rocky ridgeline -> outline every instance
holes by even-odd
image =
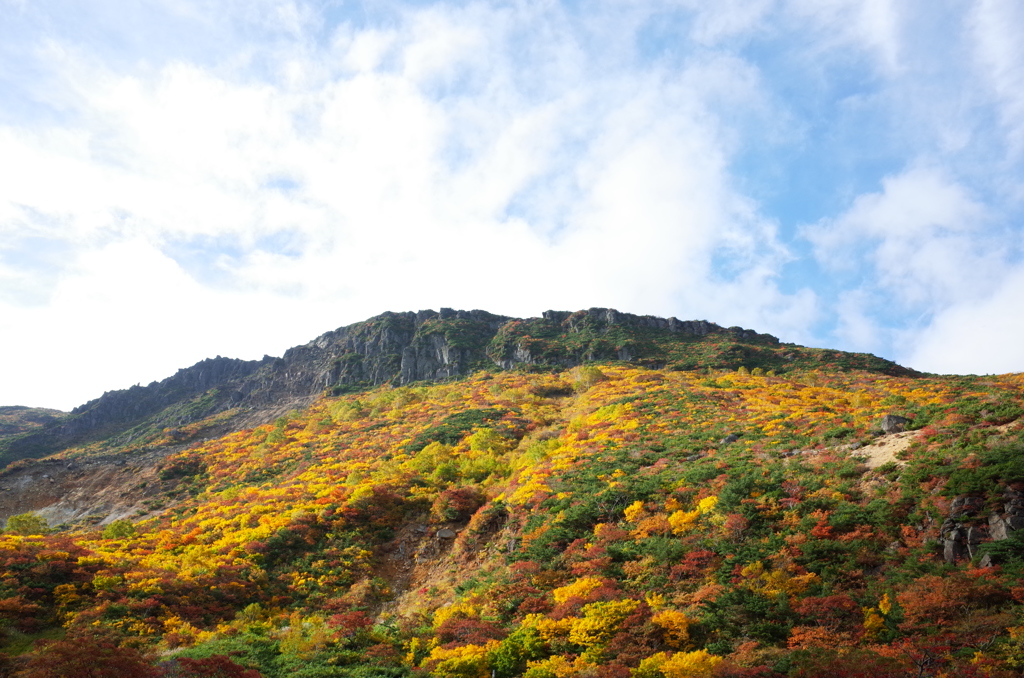
[[[738,342],[779,344],[777,338],[737,327],[727,328],[708,322],[635,315],[601,307],[577,312],[547,311],[541,318],[519,319],[478,311],[443,310],[385,314],[326,333],[306,344],[289,349],[281,358],[265,357],[257,362],[218,357],[204,360],[160,382],[107,393],[73,410],[68,416],[29,433],[0,441],[0,466],[20,458],[39,457],[82,442],[115,436],[115,442],[126,443],[141,433],[134,428],[148,422],[150,429],[179,427],[234,408],[252,414],[245,424],[261,423],[259,413],[274,415],[330,391],[338,392],[390,383],[398,385],[455,378],[479,369],[511,369],[526,363],[570,367],[592,360],[633,360],[645,358],[643,346],[622,337],[645,331],[698,339],[718,332]],[[542,353],[531,347],[532,334],[612,336],[609,341],[593,340],[573,349]]]

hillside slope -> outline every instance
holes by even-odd
[[[670,349],[644,348],[638,331],[635,347],[609,363],[561,369],[480,370],[450,382],[374,388],[323,396],[271,423],[179,446],[158,458],[140,491],[151,493],[129,519],[45,534],[25,516],[0,541],[0,615],[9,652],[21,653],[38,634],[64,635],[78,654],[152,652],[173,675],[189,675],[187,659],[210,657],[269,676],[595,676],[671,678],[686,676],[1012,676],[1024,666],[1024,442],[1021,375],[984,378],[902,376],[830,366],[831,355],[759,339],[743,345],[768,360],[803,363],[775,376],[756,365],[713,370],[676,370]],[[550,365],[576,359],[580,345],[543,333],[568,321],[555,317],[506,326],[485,344],[503,357],[513,345]],[[57,662],[61,641],[23,655],[15,662]],[[12,480],[44,463],[26,461],[0,475],[0,485],[12,492]],[[724,330],[720,342],[691,341],[706,355],[736,347]],[[71,466],[92,459],[87,450],[60,455]],[[665,350],[648,366],[632,353]]]
[[[57,410],[19,406],[5,406],[0,408],[0,440],[28,432],[54,422],[59,417],[65,413]]]
[[[515,319],[480,311],[431,311],[388,313],[324,334],[307,344],[289,349],[282,357],[248,361],[220,357],[204,360],[162,381],[108,393],[42,425],[21,428],[0,436],[0,467],[18,459],[43,457],[73,446],[88,447],[106,453],[170,441],[181,442],[265,423],[292,409],[307,405],[325,393],[353,392],[385,384],[398,385],[463,377],[479,369],[562,369],[595,360],[613,360],[678,369],[757,367],[782,371],[812,366],[865,369],[888,374],[913,374],[910,370],[873,356],[811,349],[780,343],[777,338],[736,327],[726,328],[704,321],[682,321],[621,313],[612,309],[590,309],[573,313],[548,311],[541,318]]]

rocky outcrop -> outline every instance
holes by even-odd
[[[972,496],[957,496],[952,502],[949,515],[940,527],[940,542],[942,546],[944,559],[949,563],[965,559],[973,558],[978,546],[989,539],[988,529],[978,523],[978,518],[985,508],[984,499]]]
[[[108,392],[99,398],[73,409],[70,417],[59,426],[59,432],[66,437],[75,437],[81,434],[108,426],[136,421],[192,396],[215,389],[226,392],[221,395],[229,402],[236,402],[242,398],[236,389],[241,388],[247,379],[262,367],[272,363],[274,359],[266,356],[262,361],[248,361],[217,357],[213,359],[206,359],[188,368],[182,369],[169,378],[159,382],[153,382],[145,387],[137,385],[125,390]]]
[[[173,427],[196,421],[238,405],[242,398],[241,390],[246,382],[263,367],[274,363],[274,358],[266,357],[260,361],[235,360],[219,357],[179,370],[175,375],[144,387],[137,385],[127,389],[109,392],[76,408],[70,413],[38,429],[0,442],[0,466],[20,458],[37,458],[75,444],[108,436],[118,436],[120,442],[131,442],[133,427],[157,415],[162,415],[161,427]]]
[[[318,396],[326,390],[355,386],[373,386],[391,382],[398,385],[421,381],[442,380],[466,374],[486,359],[486,346],[499,328],[512,319],[478,310],[464,312],[441,308],[440,312],[431,311],[389,313],[327,333],[305,345],[289,349],[282,358],[256,373],[243,390],[241,403],[252,406],[262,406],[285,399]]]
[[[996,510],[991,512],[989,516],[989,533],[993,541],[1001,541],[1009,538],[1012,532],[1024,529],[1024,492],[1010,488],[1004,491],[1004,501],[1002,511]]]
[[[617,325],[666,330],[670,332],[701,336],[716,332],[726,331],[722,326],[706,321],[681,321],[673,317],[667,319],[654,316],[642,316],[620,312],[614,309],[600,308],[592,308],[578,312],[546,311],[542,314],[542,319],[565,326],[571,331],[578,332],[590,322],[611,326]],[[728,331],[737,331],[741,336],[748,337],[771,336],[769,335],[760,335],[752,330],[735,327]]]
[[[987,511],[985,499],[975,496],[957,496],[951,504],[949,515],[940,527],[940,543],[945,561],[951,564],[961,560],[974,558],[981,544],[992,541],[996,542],[1008,539],[1014,531],[1024,529],[1024,492],[1008,486],[1003,493],[1004,502],[1001,509]],[[990,557],[986,564],[991,564]]]
[[[879,426],[884,434],[891,434],[904,432],[910,420],[904,417],[891,414],[887,414],[881,420]]]
[[[306,344],[289,349],[281,358],[265,357],[257,362],[223,358],[207,359],[160,382],[108,393],[79,407],[60,420],[19,437],[6,440],[0,448],[0,465],[21,458],[41,457],[64,448],[91,440],[116,436],[119,443],[131,442],[133,429],[144,424],[150,430],[181,426],[236,408],[245,415],[245,424],[254,425],[323,394],[325,390],[444,379],[465,374],[486,360],[486,344],[509,318],[480,311],[445,310],[386,314],[327,333]]]

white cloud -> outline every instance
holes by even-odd
[[[741,60],[709,54],[676,71],[593,73],[558,12],[544,14],[548,33],[537,43],[528,40],[538,8],[493,9],[481,4],[458,10],[437,7],[411,12],[392,28],[363,31],[343,24],[325,49],[292,50],[278,80],[247,79],[191,63],[170,61],[157,70],[113,71],[68,49],[50,50],[49,61],[74,109],[73,124],[0,128],[0,157],[18,159],[0,166],[2,228],[34,230],[74,246],[43,306],[8,298],[1,309],[28,365],[41,365],[55,350],[61,324],[89,329],[62,352],[69,359],[61,395],[32,390],[28,373],[7,382],[0,399],[73,405],[106,389],[159,377],[214,352],[252,358],[308,339],[320,332],[379,312],[444,306],[479,307],[507,314],[532,315],[550,307],[572,309],[598,305],[738,323],[754,319],[762,331],[795,330],[814,314],[814,295],[781,293],[774,281],[787,255],[772,225],[735,189],[727,166],[740,138],[721,120],[739,107],[768,123],[771,107],[756,74]],[[299,13],[289,31],[314,23]],[[723,271],[711,265],[716,255],[729,262]]]
[[[90,330],[80,352],[113,362],[117,320],[148,303],[188,310],[185,323],[139,322],[161,363],[131,359],[138,378],[111,369],[86,370],[71,346],[61,405],[165,374],[211,353],[256,358],[381,311],[453,306],[519,315],[595,306],[740,324],[812,344],[829,332],[846,347],[911,357],[925,327],[940,329],[975,304],[983,306],[1012,286],[1012,196],[1020,178],[1012,163],[1021,124],[1020,51],[1013,39],[1019,13],[1010,3],[986,0],[967,10],[879,0],[807,0],[602,2],[579,9],[558,2],[321,4],[276,0],[253,3],[154,0],[123,13],[117,3],[97,2],[92,13],[55,1],[22,5],[0,32],[0,96],[19,105],[0,110],[0,327],[31,364],[46,365],[56,337],[67,318]],[[803,231],[828,276],[816,279],[788,241],[798,219],[815,223]],[[797,203],[808,188],[819,211],[811,217],[769,212],[753,195]],[[792,189],[787,172],[811,174],[793,159],[817,154],[822,177]],[[0,402],[23,402],[33,387],[25,376],[0,383]],[[751,156],[771,166],[751,176]]]
[[[817,258],[832,269],[860,269],[866,259],[873,267],[872,286],[886,291],[892,303],[904,309],[923,304],[926,310],[933,310],[977,293],[992,281],[988,276],[998,262],[999,252],[987,249],[983,229],[986,219],[985,209],[965,188],[934,167],[915,167],[895,176],[884,178],[881,192],[859,196],[846,213],[804,229],[804,234],[814,245]]]
[[[876,66],[881,70],[890,74],[901,68],[901,47],[903,42],[900,33],[902,28],[899,5],[891,0],[786,0],[787,10],[795,17],[807,22],[814,31],[808,46],[820,53],[857,47],[866,50],[874,59]]]
[[[81,252],[58,282],[47,306],[2,305],[0,331],[8,358],[5,368],[5,397],[19,404],[52,406],[67,409],[100,395],[102,391],[162,379],[178,369],[218,353],[259,357],[265,348],[285,348],[261,332],[263,327],[293,313],[300,324],[300,337],[312,331],[307,315],[309,309],[301,302],[286,306],[280,300],[256,298],[204,289],[176,265],[145,241],[132,239]]]
[[[1018,339],[1024,323],[1016,311],[1024,284],[1024,269],[1013,262],[1002,231],[984,228],[993,217],[967,189],[933,167],[917,167],[883,181],[883,191],[858,197],[846,213],[804,229],[805,236],[813,242],[818,259],[838,275],[865,276],[864,263],[870,264],[867,280],[840,295],[836,337],[851,348],[887,354],[915,368],[938,372],[1004,372],[1020,369],[1024,356]]]
[[[867,290],[858,289],[842,293],[837,306],[838,322],[834,335],[845,345],[862,352],[881,352],[881,348],[887,348],[882,335],[884,331],[870,313],[870,308],[879,302],[878,298],[873,298]]]
[[[1020,340],[1024,332],[1024,315],[1020,314],[1021,302],[1024,297],[1024,267],[1017,266],[1007,274],[991,292],[983,297],[952,305],[939,313],[931,323],[913,337],[913,343],[907,355],[909,363],[920,369],[941,373],[953,373],[996,374],[1019,370],[1024,361],[1024,343]]]

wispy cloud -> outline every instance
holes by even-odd
[[[1018,157],[1024,150],[1024,47],[1021,43],[1019,30],[1024,24],[1024,7],[1011,0],[983,0],[974,6],[970,23],[980,79],[987,85],[996,101],[996,115],[1009,140],[1011,152]]]

